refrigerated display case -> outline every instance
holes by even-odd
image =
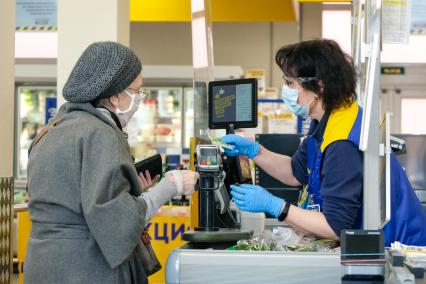
[[[17,106],[16,119],[17,124],[16,135],[16,147],[16,161],[15,165],[16,177],[19,179],[25,179],[27,175],[28,153],[29,146],[39,130],[45,125],[47,117],[53,114],[51,113],[45,114],[50,110],[47,101],[52,98],[56,98],[56,86],[19,86],[15,89],[17,90],[16,102]]]
[[[144,101],[135,115],[131,120],[127,128],[129,145],[136,160],[141,160],[157,153],[182,153],[182,148],[189,148],[189,137],[193,136],[193,92],[191,87],[175,86],[177,87],[146,87],[150,94]],[[50,98],[56,98],[56,86],[37,85],[27,86],[17,86],[17,97],[16,101],[17,109],[16,122],[17,120],[15,166],[17,180],[25,180],[27,175],[28,149],[37,132],[46,122],[46,101]]]
[[[183,141],[185,140],[184,130],[185,120],[188,116],[182,114],[187,112],[184,106],[188,106],[190,111],[191,99],[184,104],[184,98],[191,97],[190,94],[184,96],[183,87],[146,87],[149,94],[127,126],[128,138],[132,153],[137,161],[141,160],[159,152],[165,153],[168,150],[173,149],[180,153],[182,148],[186,145]]]

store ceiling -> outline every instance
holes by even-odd
[[[212,20],[215,22],[292,22],[296,21],[297,10],[298,6],[297,0],[211,0],[212,10]],[[130,20],[133,22],[191,22],[191,0],[130,0]]]

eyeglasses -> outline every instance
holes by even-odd
[[[318,77],[304,77],[292,78],[288,78],[284,76],[283,75],[283,79],[286,85],[288,86],[294,82],[294,80],[296,80],[300,83],[305,83],[311,81],[318,80]]]
[[[139,98],[142,100],[143,100],[148,96],[150,95],[150,91],[147,89],[142,89],[142,88],[138,90],[136,90],[132,88],[126,88],[130,90],[135,94],[141,97]]]

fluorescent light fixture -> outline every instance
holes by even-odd
[[[57,32],[15,32],[15,58],[57,58],[58,50],[58,45]]]

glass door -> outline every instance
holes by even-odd
[[[426,134],[426,127],[425,123],[426,119],[426,97],[424,96],[422,97],[402,97],[400,102],[401,108],[400,106],[401,128],[401,133],[412,134]]]
[[[56,86],[19,86],[17,89],[17,114],[16,147],[16,164],[15,162],[16,176],[19,179],[26,179],[27,175],[28,153],[28,149],[39,130],[45,125],[48,119],[56,113]]]

